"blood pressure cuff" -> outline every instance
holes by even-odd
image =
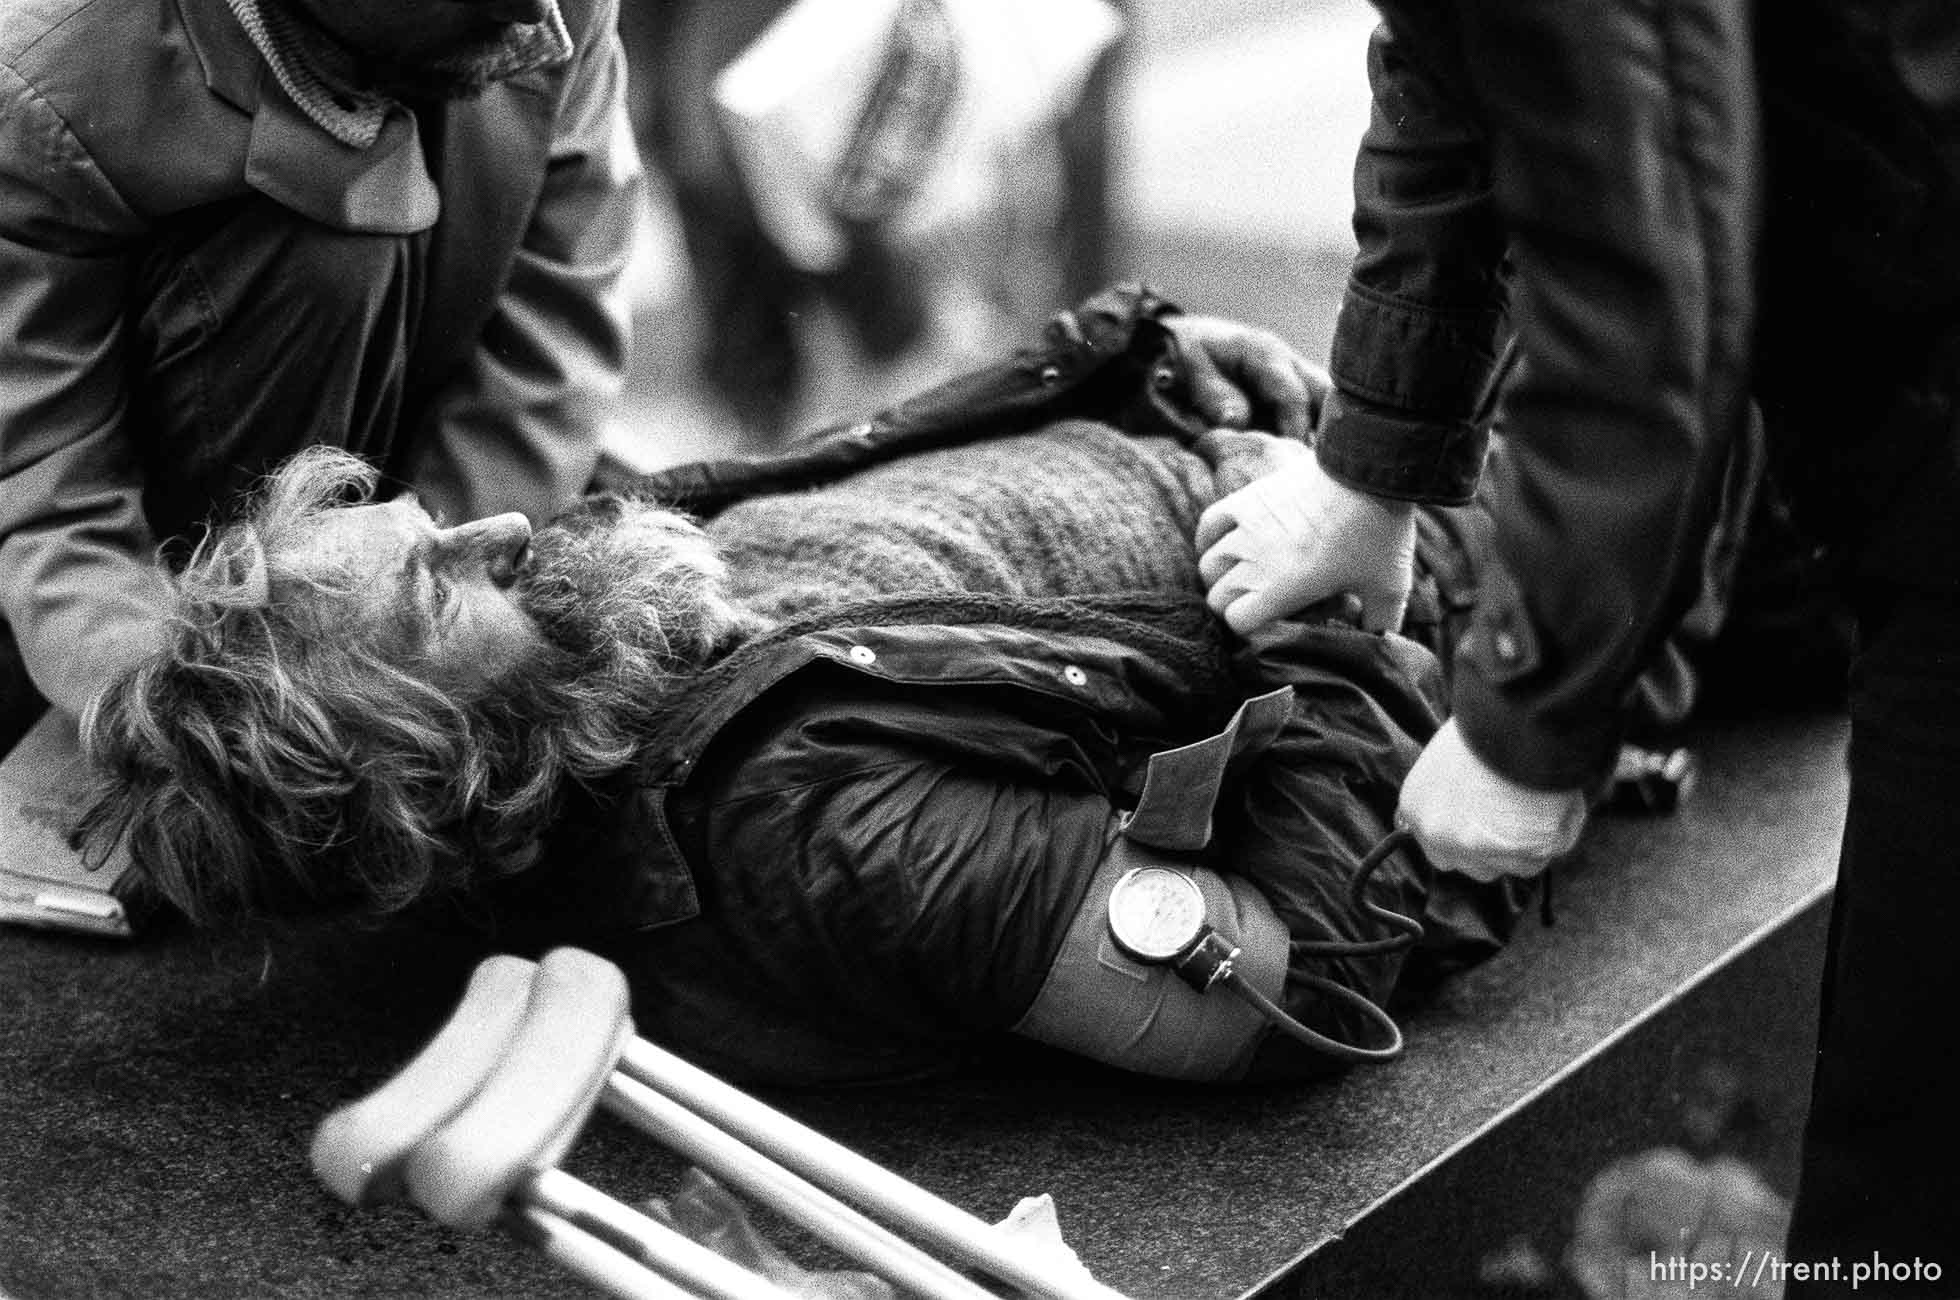
[[[1292,709],[1290,687],[1245,701],[1218,735],[1151,756],[1138,805],[1114,820],[1108,848],[1037,996],[1012,1032],[1113,1066],[1160,1077],[1197,1081],[1228,1080],[1244,1074],[1268,1024],[1248,1002],[1220,987],[1202,994],[1164,965],[1141,964],[1120,951],[1109,934],[1108,901],[1118,879],[1133,867],[1167,867],[1195,881],[1204,897],[1207,923],[1242,952],[1235,966],[1256,990],[1278,1001],[1285,981],[1289,954],[1289,931],[1252,883],[1198,866],[1196,860],[1212,839],[1214,806],[1229,776],[1269,747]]]
[[[1132,867],[1168,867],[1192,879],[1203,893],[1208,923],[1241,952],[1235,968],[1254,988],[1277,1002],[1287,974],[1289,939],[1286,927],[1252,883],[1191,864],[1188,856],[1149,847],[1118,832],[1102,862],[1032,1005],[1013,1029],[1014,1033],[1126,1070],[1166,1078],[1193,1081],[1225,1081],[1242,1077],[1270,1026],[1249,1002],[1219,986],[1202,994],[1164,965],[1138,963],[1116,948],[1108,924],[1108,899],[1120,876]]]

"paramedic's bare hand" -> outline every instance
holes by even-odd
[[[1414,765],[1402,789],[1396,822],[1412,831],[1435,867],[1488,882],[1500,876],[1534,877],[1575,846],[1585,822],[1589,803],[1583,790],[1543,791],[1517,784],[1493,770],[1469,747],[1452,718],[1435,734]]]
[[[1197,412],[1214,426],[1241,429],[1251,425],[1256,409],[1270,414],[1273,428],[1282,436],[1305,442],[1316,426],[1331,383],[1324,370],[1308,361],[1273,332],[1216,317],[1175,315],[1161,321],[1175,341],[1188,376],[1192,400]]]
[[[1200,518],[1195,538],[1210,606],[1241,636],[1343,591],[1361,598],[1363,627],[1373,632],[1400,627],[1412,583],[1415,540],[1414,508],[1407,503],[1378,498],[1349,487],[1324,474],[1313,455],[1300,456],[1211,505]]]

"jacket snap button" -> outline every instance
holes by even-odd
[[[1074,686],[1080,687],[1086,685],[1088,680],[1087,675],[1083,669],[1074,665],[1067,665],[1062,672],[1066,681]]]
[[[1042,367],[1038,376],[1040,383],[1047,386],[1051,386],[1059,382],[1063,374],[1058,366],[1051,364]]]
[[[867,646],[861,645],[853,645],[848,652],[848,656],[853,662],[863,665],[874,663],[877,657],[875,652]]]
[[[1177,373],[1170,365],[1164,365],[1159,367],[1153,372],[1152,379],[1153,386],[1160,391],[1170,390],[1177,382]]]

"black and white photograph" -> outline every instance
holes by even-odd
[[[1960,5],[1920,0],[0,0],[0,1300],[1780,1300],[1960,1298],[1960,1072],[1943,1029],[1960,984]]]

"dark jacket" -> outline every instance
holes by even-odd
[[[1417,501],[1467,501],[1482,465],[1485,401],[1512,451],[1491,492],[1503,504],[1497,556],[1455,668],[1451,704],[1478,753],[1509,777],[1546,788],[1584,785],[1612,761],[1621,697],[1697,592],[1702,543],[1717,514],[1731,447],[1746,426],[1743,389],[1749,332],[1755,117],[1747,72],[1748,33],[1740,0],[1695,0],[1663,7],[1388,3],[1368,56],[1375,111],[1355,170],[1358,255],[1338,323],[1330,366],[1338,389],[1321,429],[1321,460],[1331,473],[1367,490]],[[1514,339],[1515,364],[1498,371],[1505,338]]]
[[[1245,700],[1280,689],[1279,714],[1217,746],[1217,761],[1154,814],[1186,861],[1253,878],[1296,937],[1374,936],[1344,894],[1354,864],[1388,830],[1401,778],[1437,721],[1435,660],[1413,643],[1330,624],[1302,625],[1262,656],[1232,646],[1201,601],[1193,573],[1189,590],[1058,598],[954,593],[880,599],[813,614],[740,649],[678,695],[655,745],[631,780],[566,815],[544,870],[510,883],[502,914],[606,953],[630,975],[640,1028],[732,1077],[790,1082],[884,1079],[949,1069],[996,1039],[1029,1009],[1097,868],[1137,820],[1150,756],[1218,734]],[[1110,294],[1054,322],[1043,342],[1006,364],[815,442],[788,460],[687,467],[637,486],[709,516],[758,492],[794,492],[924,448],[1033,428],[1097,407],[1158,431],[1185,427],[1173,401],[1181,385],[1148,295]],[[1465,961],[1496,947],[1514,912],[1508,892],[1432,886],[1426,865],[1400,857],[1375,880],[1375,899],[1430,921],[1433,960]],[[1298,964],[1385,999],[1402,968],[1401,956]],[[1329,1031],[1360,1039],[1366,1028],[1303,989],[1287,990],[1293,1010]],[[1275,1050],[1254,1068],[1299,1073],[1328,1067]]]
[[[1511,454],[1489,472],[1502,523],[1474,623],[1456,664],[1452,709],[1478,753],[1510,777],[1545,788],[1581,785],[1610,760],[1628,685],[1739,543],[1713,534],[1721,518],[1740,526],[1755,473],[1751,388],[1767,425],[1777,491],[1791,494],[1813,540],[1836,545],[1862,580],[1954,586],[1960,530],[1952,414],[1960,351],[1953,329],[1960,288],[1959,19],[1937,0],[1694,0],[1666,6],[1379,2],[1384,21],[1369,51],[1375,111],[1355,169],[1357,257],[1337,328],[1321,461],[1353,486],[1418,501],[1464,500],[1477,478],[1487,425],[1506,436]]]
[[[1956,396],[1960,396],[1960,10],[1939,0],[1791,0],[1758,6],[1755,57],[1763,120],[1760,186],[1764,195],[1757,286],[1759,307],[1753,391],[1763,411],[1775,476],[1786,489],[1806,533],[1861,590],[1896,585],[1960,594],[1960,439],[1955,439]]]

